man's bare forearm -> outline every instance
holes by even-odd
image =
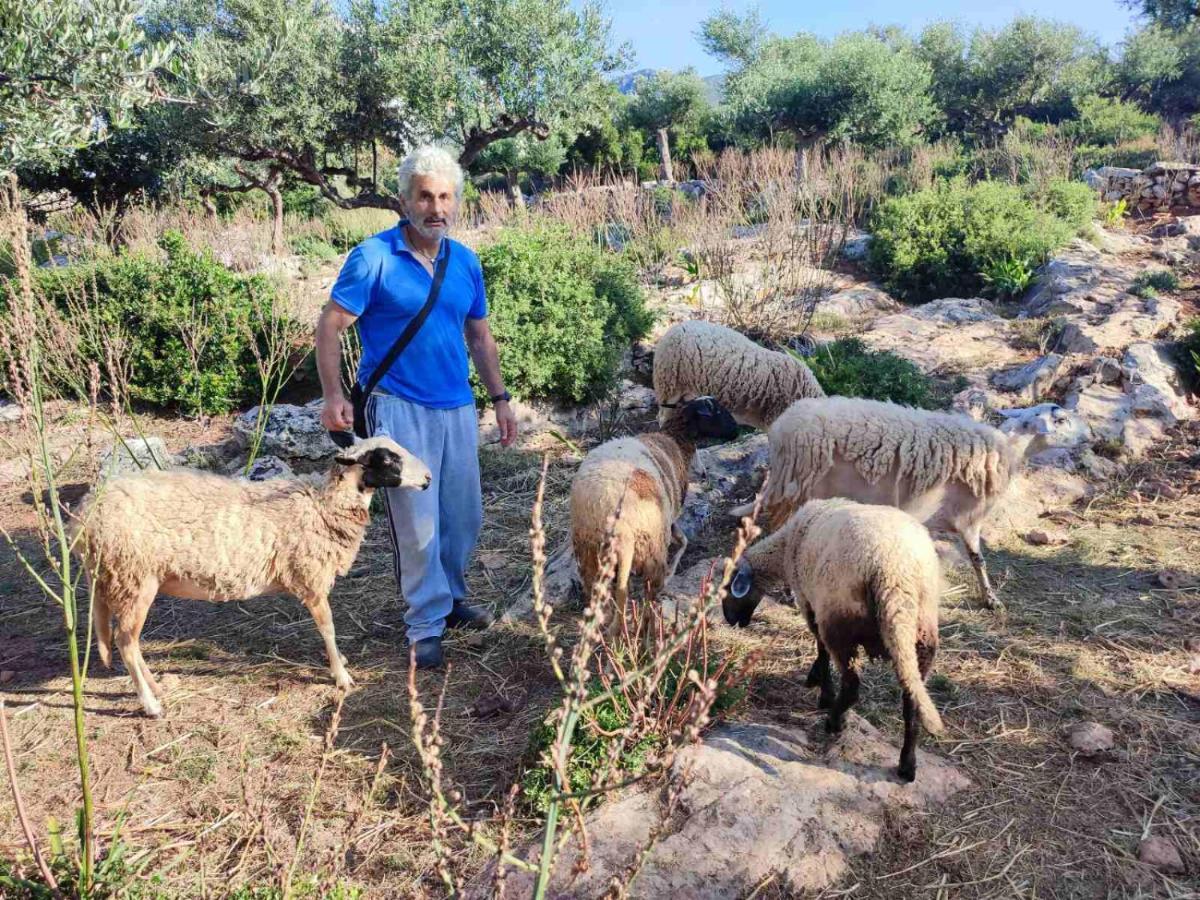
[[[324,398],[329,399],[344,397],[341,376],[341,349],[340,336],[347,326],[343,321],[345,314],[340,315],[333,305],[329,303],[322,312],[317,324],[315,345],[318,372]]]

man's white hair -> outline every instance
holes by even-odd
[[[434,145],[425,145],[413,149],[401,162],[397,168],[399,195],[410,200],[411,181],[414,176],[434,176],[446,179],[453,182],[456,196],[461,200],[464,183],[464,172],[455,159],[445,148]]]

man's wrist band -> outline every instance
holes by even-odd
[[[502,401],[510,401],[512,398],[510,393],[506,390],[499,394],[490,396],[490,400],[492,404],[495,404]]]

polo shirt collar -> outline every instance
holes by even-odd
[[[408,245],[405,239],[403,228],[410,221],[406,218],[402,218],[395,227],[392,239],[392,247],[394,253],[406,253],[416,260],[416,255]],[[447,242],[450,238],[446,237],[439,242],[439,249],[434,259],[437,260],[444,254]]]

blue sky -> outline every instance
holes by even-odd
[[[790,35],[803,30],[827,36],[873,24],[898,24],[914,31],[935,20],[950,19],[993,27],[1005,24],[1018,14],[1033,14],[1075,24],[1107,44],[1118,43],[1134,23],[1132,12],[1117,0],[1045,0],[1037,4],[1015,0],[973,0],[954,2],[950,0],[861,0],[855,3],[841,2],[806,3],[795,0],[763,0],[759,3],[712,0],[693,2],[686,0],[605,0],[617,42],[630,41],[636,55],[636,68],[678,69],[693,65],[702,76],[721,72],[720,62],[706,55],[694,35],[700,21],[723,6],[740,13],[756,6],[772,32]]]

